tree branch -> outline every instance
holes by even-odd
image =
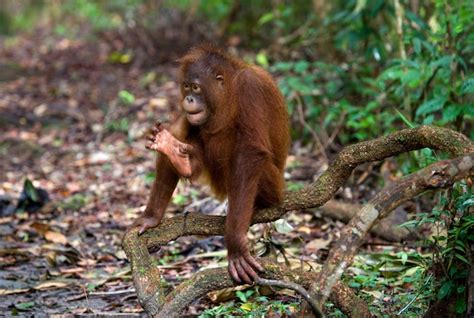
[[[365,205],[349,223],[345,226],[341,232],[341,236],[337,243],[332,249],[328,258],[318,278],[313,284],[311,291],[313,297],[317,297],[320,304],[324,303],[331,292],[332,288],[340,279],[343,273],[352,262],[355,254],[360,246],[363,242],[368,232],[377,221],[387,216],[394,208],[407,201],[428,190],[445,188],[450,186],[455,182],[464,178],[474,175],[474,153],[473,153],[450,160],[440,161],[409,175],[386,187],[375,196],[370,202]]]
[[[156,317],[173,317],[187,308],[194,301],[212,291],[237,286],[237,284],[233,281],[225,268],[215,268],[201,271],[197,273],[190,279],[180,285],[167,296],[163,307]],[[269,285],[287,288],[298,286],[297,289],[302,289],[310,287],[312,282],[316,279],[317,273],[298,270],[292,270],[288,268],[283,264],[277,263],[267,259],[259,259],[266,272],[262,274],[262,285]],[[342,310],[354,317],[370,317],[368,306],[362,301],[355,296],[352,290],[343,284],[339,283],[335,292],[330,296],[332,301]],[[280,285],[281,281],[287,283],[287,286]],[[278,283],[272,284],[276,281]]]
[[[427,147],[446,152],[453,156],[474,152],[474,144],[464,135],[448,129],[430,126],[422,126],[417,128],[402,130],[373,140],[352,145],[344,148],[319,179],[301,191],[287,193],[281,207],[270,208],[256,211],[252,224],[275,221],[288,211],[319,207],[331,199],[334,194],[347,180],[355,167],[363,163],[377,161],[406,152]],[[167,312],[172,316],[180,314],[176,311],[164,311],[171,304],[177,304],[173,299],[187,297],[194,300],[202,296],[196,289],[199,282],[206,281],[205,290],[215,290],[234,285],[223,269],[214,273],[211,282],[209,277],[200,273],[190,280],[183,283],[167,296],[159,285],[161,277],[158,269],[153,263],[148,251],[185,235],[223,235],[225,216],[208,216],[196,213],[180,215],[163,221],[158,227],[147,231],[141,236],[137,236],[137,229],[132,229],[126,233],[123,242],[123,247],[131,263],[134,282],[140,304],[151,315]],[[452,174],[454,167],[460,171],[467,171],[460,168],[470,163],[457,160],[454,166],[446,162],[439,164],[437,168],[447,167],[448,170],[435,170],[446,174],[430,175],[430,171],[425,169],[420,176],[426,181],[421,184],[414,184],[415,190],[409,190],[412,184],[405,182],[404,186],[388,192],[383,192],[372,201],[372,206],[365,206],[356,218],[347,227],[345,239],[350,235],[351,225],[357,233],[357,244],[349,245],[343,240],[338,245],[340,249],[351,247],[349,252],[340,257],[334,252],[324,270],[317,278],[325,284],[318,287],[313,284],[310,291],[318,301],[327,298],[348,263],[363,237],[374,221],[402,202],[427,189],[430,183],[432,188],[449,185],[444,181],[453,179]],[[336,259],[346,260],[342,266],[336,265]],[[351,310],[343,305],[338,308]],[[346,301],[347,297],[340,297]],[[318,295],[321,290],[324,294]],[[395,197],[389,197],[393,193]]]
[[[276,220],[289,211],[320,207],[327,202],[346,181],[357,166],[364,163],[379,161],[403,153],[428,147],[432,149],[446,152],[453,157],[468,153],[474,152],[474,144],[464,135],[449,129],[431,126],[422,126],[417,128],[402,130],[380,138],[348,146],[342,150],[324,173],[317,180],[307,187],[297,192],[287,192],[282,206],[278,207],[259,210],[255,213],[251,224],[271,222]],[[207,236],[224,234],[225,216],[211,216],[194,213],[185,215],[181,215],[165,220],[156,228],[147,231],[138,238],[150,248],[163,245],[182,236],[191,235],[202,235]]]

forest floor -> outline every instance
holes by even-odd
[[[50,33],[39,31],[32,35],[0,40],[0,293],[0,316],[73,313],[78,315],[127,313],[139,317],[143,312],[137,301],[131,278],[130,267],[121,246],[121,239],[126,229],[144,209],[154,175],[154,153],[145,149],[144,134],[156,120],[171,121],[179,110],[179,88],[176,82],[176,64],[144,66],[129,55],[115,52],[102,42],[95,40],[61,38]],[[327,255],[328,246],[343,226],[341,222],[322,217],[317,211],[300,211],[287,214],[283,225],[254,225],[249,238],[260,241],[259,250],[283,246],[291,262],[317,264]],[[222,237],[201,238],[185,237],[156,252],[157,261],[163,272],[163,278],[172,286],[189,277],[199,269],[226,265],[225,252]],[[224,214],[226,204],[213,200],[206,188],[183,182],[178,187],[168,210],[170,215],[184,211],[217,214]],[[297,189],[312,181],[325,167],[324,163],[298,141],[294,141],[288,161],[286,177],[289,189]],[[344,188],[339,196],[357,202],[375,191],[358,187]],[[189,313],[194,313],[227,299],[228,295],[221,294],[206,298],[189,309]],[[284,301],[296,299],[295,295],[282,292],[274,294],[273,299]],[[363,166],[358,174],[367,176]]]

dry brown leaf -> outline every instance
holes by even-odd
[[[81,259],[77,264],[80,266],[86,266],[84,267],[91,266],[96,266],[94,265],[98,262],[96,260],[92,259]]]
[[[21,293],[27,292],[31,289],[26,288],[28,289],[0,289],[0,296],[4,296],[5,295]]]
[[[84,272],[84,268],[80,267],[77,267],[73,268],[61,268],[58,270],[62,273],[67,274],[71,274],[80,273]]]
[[[323,248],[325,248],[330,244],[331,240],[329,239],[314,239],[305,245],[305,250],[310,253],[313,253]]]
[[[296,230],[299,232],[307,234],[311,234],[311,230],[312,232],[311,228],[310,228],[306,226],[301,226]]]
[[[44,235],[46,240],[51,241],[51,242],[65,245],[67,242],[67,238],[62,234],[58,232],[50,231],[46,231]]]
[[[51,288],[62,288],[67,286],[70,284],[60,281],[46,281],[44,282],[39,284],[34,287],[34,289],[39,290],[41,290]]]
[[[37,222],[33,222],[30,226],[32,228],[36,230],[39,234],[44,235],[49,229],[49,225],[44,223]]]
[[[235,298],[235,293],[236,291],[240,291],[248,289],[250,287],[247,285],[242,285],[230,288],[226,288],[218,291],[214,291],[209,293],[208,294],[209,299],[214,303],[221,303],[225,301],[227,301],[233,298]]]

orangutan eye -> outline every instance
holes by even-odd
[[[190,85],[186,83],[185,84],[184,82],[183,87],[185,91],[189,91],[190,89]]]
[[[223,75],[216,75],[216,80],[221,81],[223,81],[224,77],[223,79]]]
[[[193,84],[192,87],[193,92],[197,94],[199,94],[201,92],[201,88],[196,84]]]

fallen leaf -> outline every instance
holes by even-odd
[[[49,229],[49,228],[48,224],[38,222],[34,222],[29,226],[32,228],[36,230],[39,234],[44,235]]]
[[[286,234],[290,233],[293,229],[292,225],[287,222],[287,221],[283,219],[280,219],[274,222],[275,228],[279,233]]]
[[[82,259],[76,263],[80,266],[86,266],[84,267],[91,266],[96,266],[94,265],[98,262],[96,260],[92,259]]]
[[[330,244],[331,240],[329,239],[314,239],[305,245],[305,250],[310,253],[313,253],[323,248],[325,248]]]
[[[46,240],[51,241],[51,242],[65,245],[67,242],[67,238],[62,234],[58,232],[50,231],[46,231],[44,235]]]
[[[31,289],[25,288],[27,289],[0,289],[0,296],[8,295],[13,294],[28,292]]]
[[[84,272],[84,268],[80,267],[77,267],[73,268],[61,268],[58,270],[62,273],[67,274],[71,274],[80,273]]]
[[[14,305],[16,309],[20,310],[25,311],[34,307],[35,306],[35,302],[31,302],[33,301],[29,302],[18,303]]]
[[[310,228],[306,226],[301,226],[296,230],[299,232],[307,234],[311,234],[311,228]]]
[[[112,155],[109,153],[101,151],[100,151],[92,153],[89,157],[88,160],[90,164],[101,164],[109,161],[112,159]]]
[[[240,307],[242,310],[250,312],[248,311],[252,311],[253,307],[252,308],[252,304],[247,302],[248,303],[243,303]]]
[[[50,288],[62,288],[67,286],[70,284],[60,281],[46,281],[44,282],[39,284],[34,287],[34,289],[38,290],[42,290]]]

